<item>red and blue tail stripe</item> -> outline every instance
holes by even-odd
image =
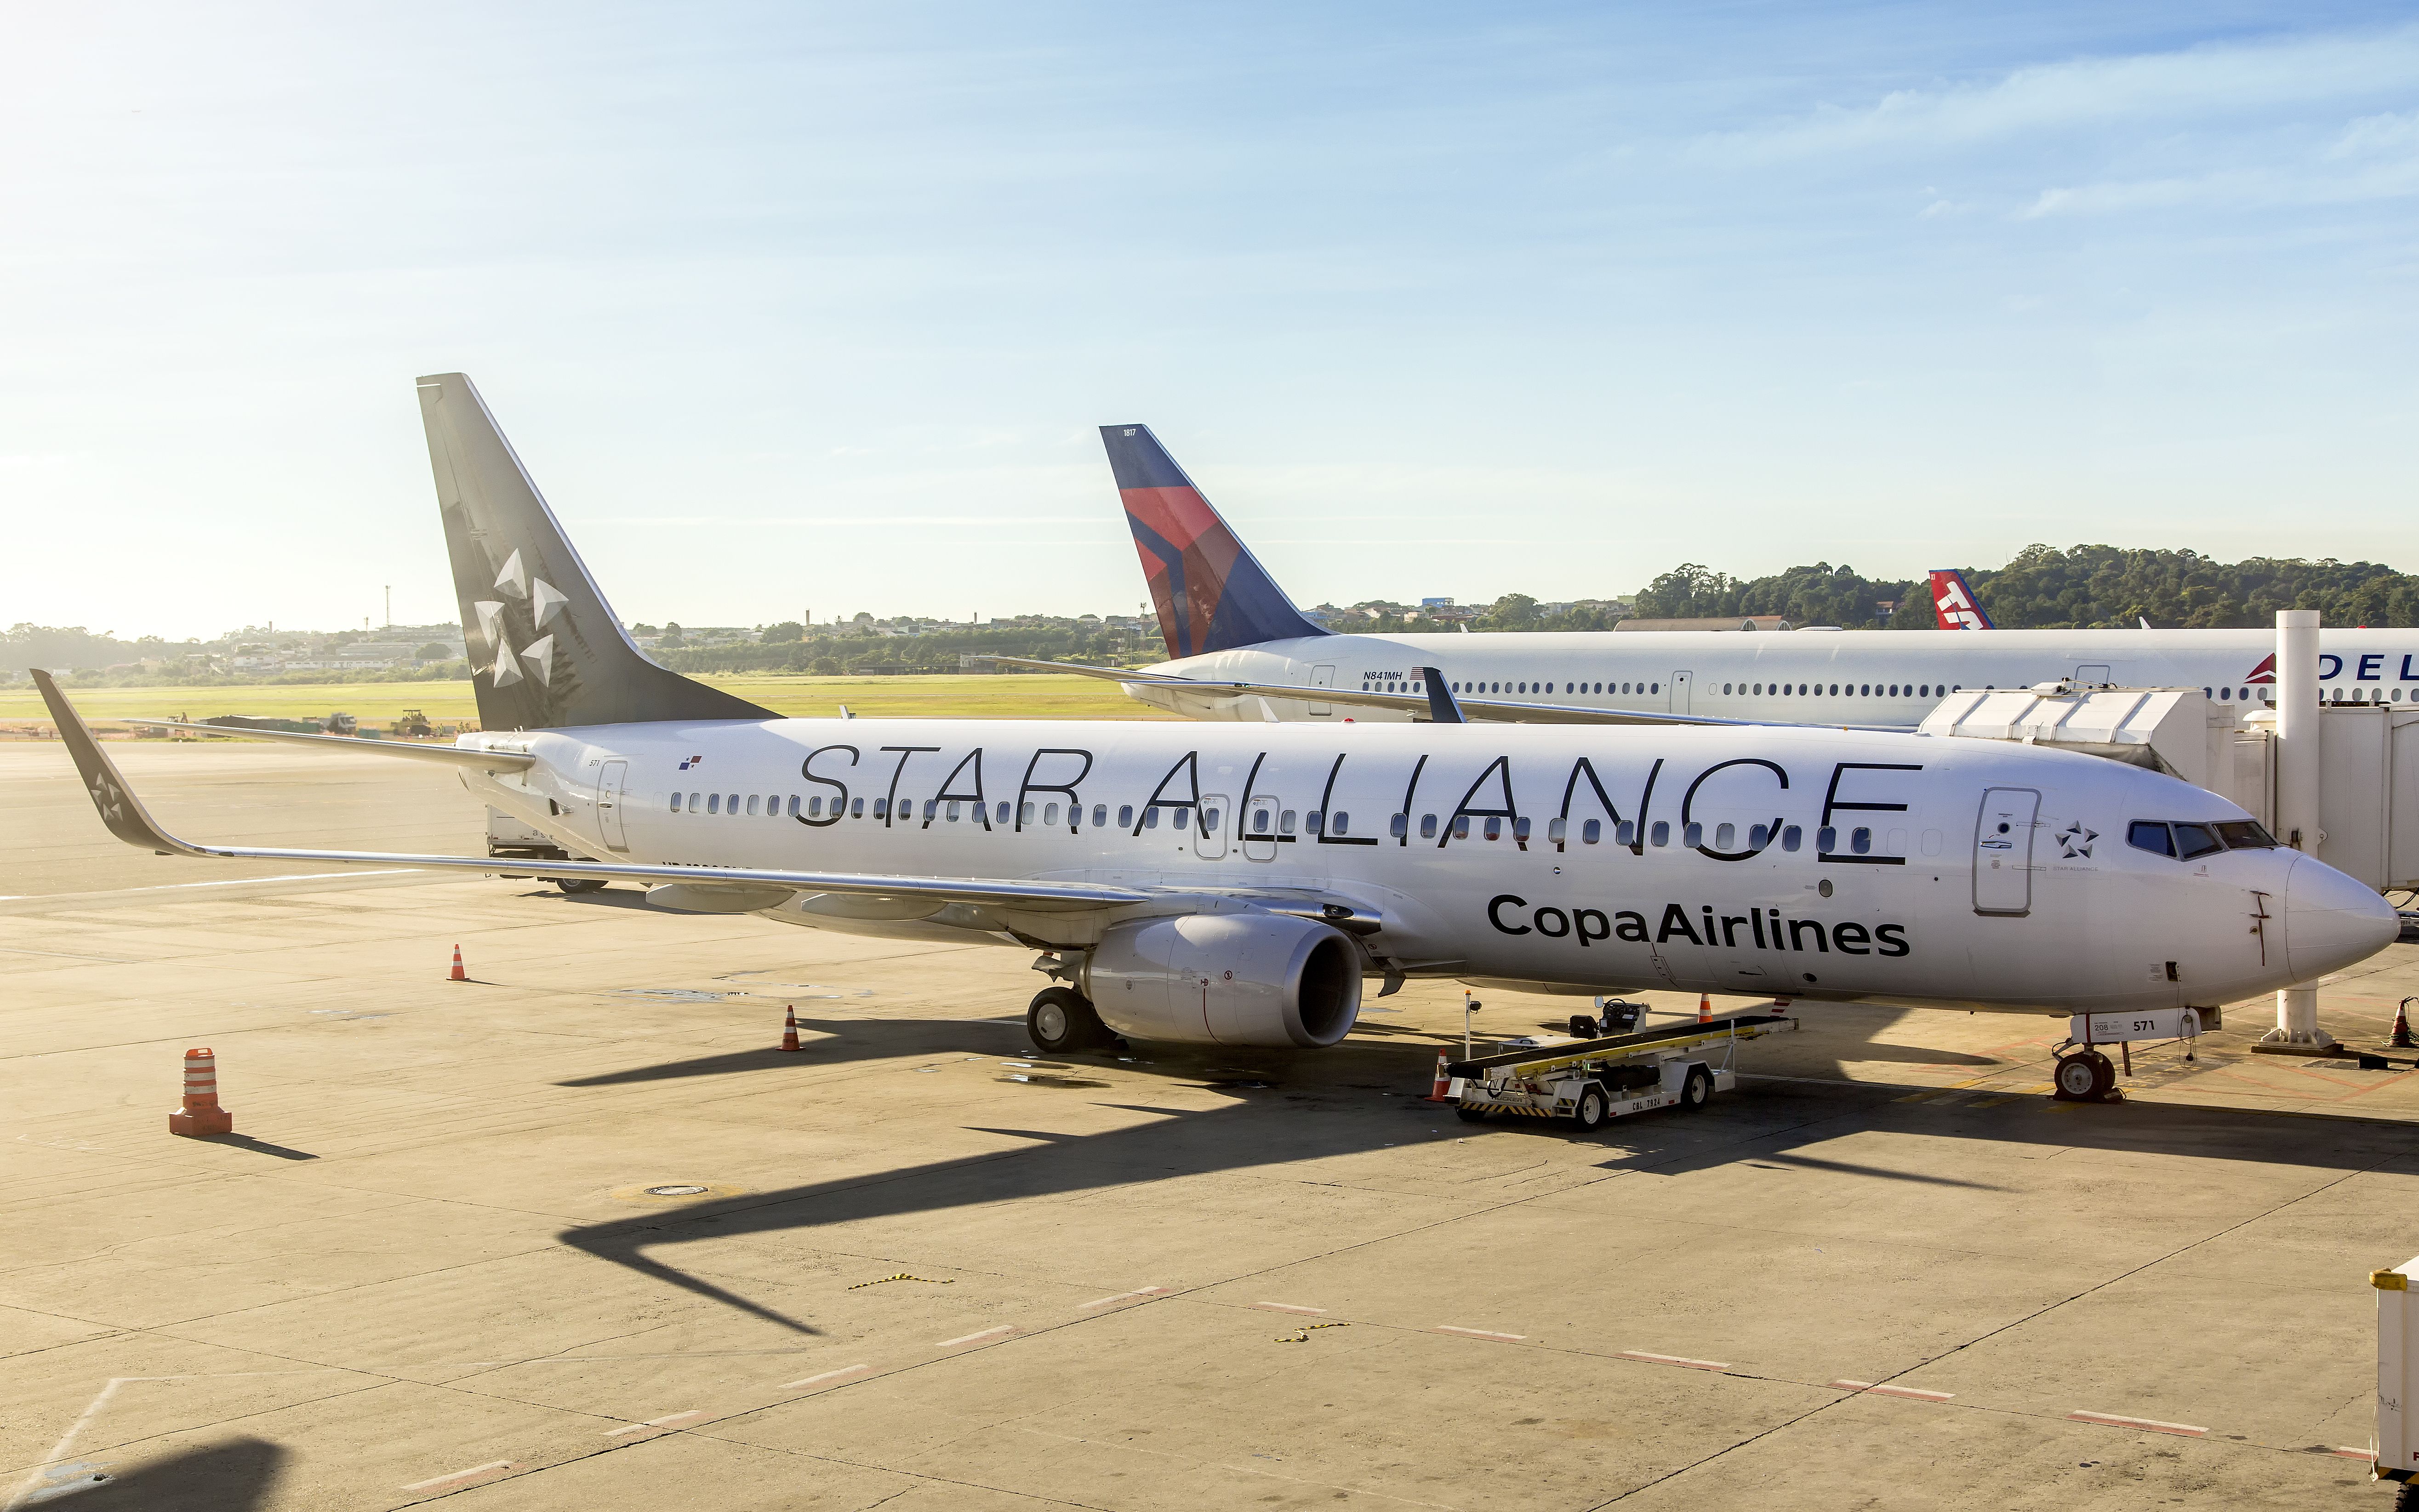
[[[1303,617],[1145,425],[1102,426],[1102,435],[1172,659],[1267,642],[1332,633]]]

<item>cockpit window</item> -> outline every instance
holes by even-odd
[[[2180,858],[2192,859],[2220,851],[2225,848],[2210,825],[2191,823],[2177,823],[2172,825]]]
[[[2133,847],[2160,855],[2193,859],[2226,849],[2253,849],[2274,848],[2277,843],[2259,823],[2248,820],[2223,822],[2180,822],[2134,821],[2128,826],[2128,841]]]
[[[2160,822],[2134,821],[2130,824],[2128,831],[2128,843],[2133,847],[2160,855],[2172,856],[2175,853],[2167,825]]]

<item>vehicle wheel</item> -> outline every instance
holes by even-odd
[[[558,878],[555,885],[566,895],[576,895],[594,892],[603,889],[607,884],[603,879],[582,879]]]
[[[1036,1047],[1046,1055],[1058,1055],[1090,1048],[1110,1038],[1089,1001],[1070,988],[1053,986],[1042,991],[1032,999],[1027,1017],[1028,1034]]]
[[[1571,1036],[1577,1039],[1589,1040],[1598,1038],[1598,1027],[1595,1020],[1588,1015],[1575,1013],[1569,1020],[1567,1027]]]
[[[1456,1115],[1460,1119],[1470,1122],[1483,1122],[1487,1118],[1487,1111],[1483,1108],[1458,1103],[1456,1108]]]
[[[2054,1084],[2057,1098],[2069,1101],[2098,1101],[2115,1084],[2114,1069],[2104,1056],[2087,1050],[2062,1057],[2054,1070]]]
[[[1593,1132],[1602,1127],[1607,1120],[1609,1112],[1607,1100],[1600,1087],[1589,1086],[1580,1093],[1574,1115],[1574,1121],[1581,1132]]]
[[[1681,1090],[1679,1106],[1683,1111],[1691,1112],[1703,1110],[1708,1103],[1714,1088],[1710,1072],[1702,1066],[1691,1068]]]

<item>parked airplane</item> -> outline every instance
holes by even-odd
[[[1912,729],[1946,692],[1965,687],[2022,687],[2051,681],[2153,687],[2200,687],[2224,704],[2273,702],[2275,637],[2271,629],[1992,630],[1874,631],[1394,634],[1337,633],[1304,617],[1148,430],[1139,424],[1101,429],[1160,620],[1169,660],[1144,671],[1000,659],[1116,679],[1137,700],[1199,718],[1332,720],[1423,717],[1425,690],[1416,668],[1437,666],[1466,711],[1480,718],[1542,722],[1623,722],[1637,716]],[[2324,629],[2319,671],[2334,702],[2419,703],[2419,630]],[[1968,605],[1972,596],[1957,574],[1934,573],[1936,599],[1944,575]]]
[[[636,651],[467,378],[440,374],[419,388],[484,726],[449,748],[258,732],[252,735],[455,766],[476,798],[518,816],[584,859],[515,863],[546,878],[640,882],[660,905],[880,935],[1020,947],[1059,982],[1033,999],[1027,1025],[1045,1052],[1132,1039],[1314,1048],[1334,1044],[1355,1023],[1364,978],[1445,977],[1579,992],[1654,988],[2066,1013],[2226,1002],[2311,979],[2370,955],[2396,935],[2396,915],[2358,882],[2275,843],[2232,804],[2166,776],[2050,748],[1784,725],[1554,729],[1469,724],[1432,678],[1425,726],[1209,728],[1154,723],[784,718],[651,664]],[[492,858],[208,844],[182,840],[154,820],[50,677],[35,675],[104,824],[126,842],[169,854],[486,872]]]
[[[1931,596],[1935,609],[1936,628],[1943,630],[1988,630],[1996,628],[1960,569],[1933,569],[1929,574]]]

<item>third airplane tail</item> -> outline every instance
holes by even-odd
[[[1945,630],[1985,630],[1996,628],[1959,569],[1933,569],[1930,574],[1930,592],[1935,609],[1938,628]]]
[[[1264,642],[1330,634],[1302,614],[1144,424],[1102,426],[1101,432],[1156,608],[1169,657],[1178,659]]]

